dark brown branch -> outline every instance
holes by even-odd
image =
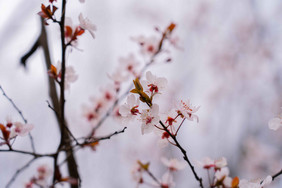
[[[11,152],[25,154],[34,156],[35,158],[44,157],[52,157],[55,155],[53,154],[40,154],[32,152],[25,151],[21,150],[16,150],[11,148],[11,149],[6,150],[2,149],[0,149],[0,152]]]
[[[193,165],[192,164],[189,159],[187,155],[187,153],[185,149],[180,145],[175,135],[172,135],[171,133],[163,123],[164,122],[160,121],[159,122],[167,133],[168,133],[175,143],[175,146],[178,147],[183,155],[184,160],[187,162],[194,175],[195,179],[199,182],[200,187],[202,188],[204,187],[202,182],[202,178],[199,177],[196,172]]]
[[[60,130],[62,136],[63,144],[59,144],[62,146],[64,143],[64,147],[68,147],[71,146],[71,140],[70,140],[68,132],[65,127],[68,127],[67,122],[64,118],[64,116],[61,116],[61,111],[60,104],[56,87],[56,83],[55,83],[54,79],[48,76],[49,95],[52,103],[52,107],[56,113],[55,114],[56,119],[58,123]],[[21,63],[22,65],[26,66],[26,63],[28,59],[36,50],[39,46],[42,47],[44,54],[46,66],[47,71],[51,66],[51,61],[48,43],[47,35],[44,23],[44,21],[41,17],[41,31],[40,35],[34,44],[29,52],[22,58]],[[74,178],[80,179],[79,176],[76,161],[71,148],[70,150],[66,151],[66,155],[70,156],[68,159],[67,164],[69,171],[69,175]],[[62,29],[64,29],[64,23],[57,21],[55,22],[60,24],[61,32],[62,37],[64,34]],[[64,17],[65,7],[66,1],[64,0],[63,3],[64,4],[62,12],[62,17]],[[76,188],[78,186],[72,186],[72,188]],[[64,52],[65,54],[65,50],[64,48]],[[64,119],[63,121],[61,120]],[[57,150],[60,151],[62,150]]]
[[[19,114],[26,125],[28,122],[26,118],[25,118],[22,112],[13,101],[10,97],[8,97],[4,90],[1,86],[0,84],[0,89],[2,92],[5,98],[11,103],[14,108]],[[35,148],[33,138],[31,134],[32,133],[27,134],[29,135],[29,137],[31,144],[32,151],[35,152]]]
[[[282,168],[280,171],[272,176],[272,181],[274,181],[274,179],[281,175],[282,175]]]
[[[107,140],[111,138],[113,136],[117,135],[121,133],[124,133],[127,128],[128,127],[124,127],[123,129],[119,131],[115,131],[115,132],[107,136],[101,137],[99,138],[95,138],[91,137],[92,138],[87,138],[85,142],[83,144],[79,144],[82,145],[89,144],[99,141],[103,140]]]

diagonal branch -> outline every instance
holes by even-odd
[[[33,158],[26,163],[25,165],[18,169],[9,181],[6,186],[6,188],[9,188],[16,179],[21,172],[22,172],[30,166],[36,159],[36,157]]]
[[[8,97],[4,90],[1,86],[0,84],[0,89],[2,92],[5,98],[7,98],[7,99],[12,105],[20,115],[25,124],[29,123],[28,122],[26,118],[24,117],[22,112],[13,101],[10,97]],[[31,145],[33,152],[35,152],[35,148],[33,138],[31,134],[32,133],[27,134],[29,135],[29,140],[30,138]]]

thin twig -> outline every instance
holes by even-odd
[[[25,118],[22,112],[17,106],[11,98],[7,96],[7,95],[1,85],[0,84],[0,89],[2,92],[4,97],[11,103],[14,108],[19,114],[26,125],[28,122],[26,118]],[[27,134],[29,135],[29,137],[31,144],[32,150],[33,152],[37,151],[35,149],[35,147],[32,135],[30,134],[32,133]]]
[[[110,139],[112,136],[117,135],[121,133],[124,133],[127,128],[128,127],[124,127],[123,129],[119,131],[115,131],[115,132],[107,136],[102,137],[98,138],[92,138],[94,137],[88,138],[87,138],[84,144],[88,144],[93,143],[98,141]]]
[[[34,156],[35,158],[44,157],[51,157],[55,154],[50,153],[52,154],[40,154],[32,152],[25,151],[21,150],[17,150],[10,148],[12,149],[6,149],[8,150],[2,149],[0,149],[0,152],[11,152],[25,154]]]
[[[175,143],[176,147],[178,147],[182,153],[183,155],[184,160],[187,162],[190,167],[190,168],[192,171],[196,180],[198,181],[201,188],[204,188],[202,181],[202,178],[199,177],[196,172],[193,165],[192,164],[189,159],[187,155],[187,153],[185,149],[180,145],[176,137],[177,136],[172,135],[171,133],[166,127],[163,123],[164,122],[160,121],[159,122],[165,130],[168,133]]]
[[[23,166],[15,172],[15,173],[9,181],[6,186],[6,188],[9,188],[16,179],[20,173],[30,166],[32,162],[34,162],[36,159],[36,157],[33,158],[29,161]]]
[[[274,179],[281,175],[282,175],[282,168],[281,170],[272,176],[272,181],[274,181]]]

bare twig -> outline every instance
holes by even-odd
[[[33,163],[36,159],[36,157],[33,158],[26,163],[25,165],[18,169],[9,181],[6,186],[6,188],[9,188],[16,179],[21,172],[22,172],[32,164],[30,163]]]
[[[7,95],[4,90],[1,86],[0,84],[0,89],[2,92],[5,98],[11,103],[14,108],[19,114],[26,125],[28,122],[26,118],[25,118],[22,112],[17,106],[11,98],[7,96]],[[31,144],[32,150],[33,152],[37,151],[35,149],[33,138],[31,134],[32,133],[27,134],[29,135],[29,137]]]

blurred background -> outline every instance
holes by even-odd
[[[118,59],[132,53],[139,61],[144,63],[144,59],[139,50],[139,46],[130,38],[142,35],[160,37],[154,28],[164,29],[173,21],[177,26],[173,34],[178,37],[180,49],[170,48],[171,63],[165,63],[160,60],[149,68],[153,73],[168,79],[167,93],[159,102],[164,106],[169,106],[168,99],[191,99],[192,104],[202,106],[198,112],[200,123],[185,122],[179,134],[179,139],[192,161],[200,160],[207,156],[215,159],[226,156],[233,177],[251,179],[262,178],[277,172],[282,168],[282,146],[281,142],[282,130],[273,131],[268,128],[268,121],[281,113],[282,101],[282,22],[282,2],[278,0],[261,1],[257,0],[239,0],[235,1],[213,0],[166,0],[144,1],[120,0],[111,1],[99,0],[81,3],[77,0],[68,1],[66,15],[72,18],[74,24],[79,24],[78,17],[80,11],[97,26],[96,38],[92,39],[91,35],[87,33],[80,37],[77,49],[73,48],[67,55],[67,64],[74,67],[79,77],[66,94],[67,99],[66,108],[70,128],[76,136],[83,136],[92,128],[83,116],[82,106],[91,104],[89,98],[98,96],[101,88],[105,87],[112,81],[107,77],[118,65]],[[37,14],[40,10],[41,2],[47,5],[48,1],[24,0],[5,1],[1,0],[0,5],[1,14],[0,25],[0,84],[22,111],[27,120],[35,126],[32,132],[38,152],[47,153],[55,151],[59,140],[59,134],[53,112],[49,109],[45,100],[48,100],[47,73],[42,50],[38,49],[28,61],[26,69],[20,65],[20,59],[31,47],[40,33],[40,19]],[[136,160],[151,161],[151,169],[160,179],[166,170],[160,160],[161,156],[183,158],[177,148],[169,147],[164,149],[158,148],[156,137],[152,134],[141,136],[140,121],[128,125],[126,132],[101,143],[94,152],[87,148],[79,151],[76,154],[82,179],[82,187],[124,188],[136,186],[131,176],[131,169]],[[0,153],[0,187],[4,187],[16,170],[30,160],[28,156],[9,153]],[[56,65],[60,58],[60,40],[59,27],[51,22],[47,29],[52,63]],[[52,164],[50,160],[44,158],[35,162],[17,178],[12,187],[23,187],[35,173],[39,164]],[[21,121],[20,117],[11,105],[4,97],[0,95],[0,123],[5,122],[8,116],[14,121]],[[199,187],[190,170],[186,169],[175,174],[176,187]],[[123,128],[115,119],[109,118],[97,134],[102,136]],[[13,146],[30,151],[29,138],[19,138]],[[276,180],[272,187],[282,187],[282,177]],[[205,177],[207,172],[197,167],[199,175]],[[60,7],[60,1],[55,5]]]

